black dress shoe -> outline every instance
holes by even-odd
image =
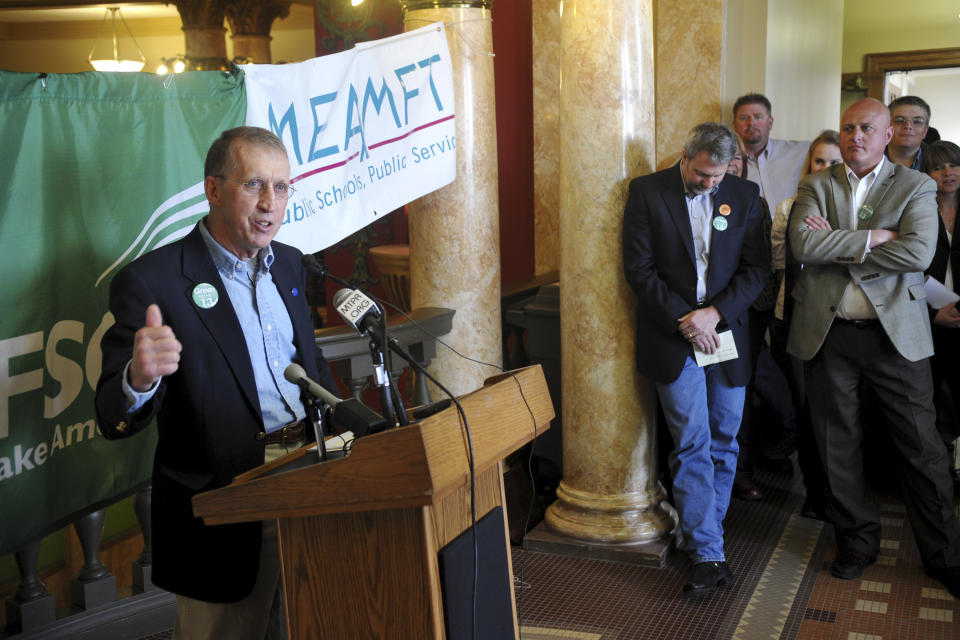
[[[949,567],[945,568],[928,569],[926,573],[943,584],[954,598],[960,599],[960,567]]]
[[[733,574],[726,562],[700,562],[695,564],[691,576],[683,586],[684,595],[691,596],[707,595],[713,593],[717,587],[725,585],[733,580]]]
[[[822,504],[818,504],[813,502],[808,499],[803,504],[800,512],[803,517],[820,520],[828,523],[832,522],[832,519]]]
[[[736,497],[742,500],[750,502],[762,501],[764,497],[762,492],[758,486],[753,482],[748,475],[742,474],[737,474],[734,481],[733,492]]]
[[[838,554],[837,558],[832,563],[830,569],[832,575],[838,578],[845,579],[854,579],[862,576],[866,567],[875,562],[875,557],[853,549],[846,549]]]

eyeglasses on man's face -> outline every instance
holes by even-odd
[[[215,177],[237,184],[240,186],[244,193],[250,196],[260,196],[264,194],[272,187],[274,197],[280,200],[286,200],[294,194],[295,190],[289,183],[281,182],[270,184],[264,180],[259,178],[255,178],[244,181],[238,180],[222,175],[216,175]]]
[[[900,127],[906,126],[909,122],[914,128],[920,128],[927,124],[926,118],[918,117],[908,118],[901,116],[897,116],[892,119],[893,125]]]

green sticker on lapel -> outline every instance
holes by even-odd
[[[726,218],[719,216],[713,218],[712,224],[714,228],[719,231],[725,230],[728,226],[728,222]]]
[[[194,303],[199,307],[203,309],[208,309],[214,307],[217,303],[219,299],[219,295],[217,289],[211,284],[203,282],[196,285],[192,292],[192,298]]]
[[[864,220],[868,220],[873,216],[874,210],[872,206],[864,204],[860,208],[857,214],[859,219]]]

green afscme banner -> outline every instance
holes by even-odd
[[[125,497],[150,479],[156,435],[155,428],[121,441],[105,441],[96,430],[93,397],[101,367],[100,338],[113,321],[108,311],[108,283],[117,270],[140,255],[185,235],[208,210],[202,187],[204,154],[222,130],[244,124],[246,109],[242,76],[210,71],[163,77],[142,73],[35,74],[0,72],[0,347],[0,557],[67,524],[80,515]]]

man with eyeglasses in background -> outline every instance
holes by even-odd
[[[894,132],[893,136],[886,149],[886,155],[892,161],[912,169],[920,170],[922,154],[926,144],[923,139],[927,136],[931,113],[930,107],[923,99],[916,96],[903,96],[894,100],[888,105]]]
[[[298,249],[272,241],[283,221],[291,188],[289,161],[282,141],[267,129],[240,127],[223,132],[210,148],[206,157],[204,187],[210,211],[185,238],[147,253],[118,272],[110,286],[110,309],[116,321],[102,339],[103,365],[95,400],[99,429],[108,440],[134,435],[156,421],[159,432],[153,467],[152,503],[153,583],[178,595],[174,639],[262,639],[282,623],[279,593],[279,559],[275,521],[207,526],[191,512],[193,495],[227,485],[236,476],[304,444],[309,433],[299,387],[284,380],[285,367],[295,361],[331,392],[338,392],[327,362],[315,346],[313,326],[305,296],[305,273]]]

